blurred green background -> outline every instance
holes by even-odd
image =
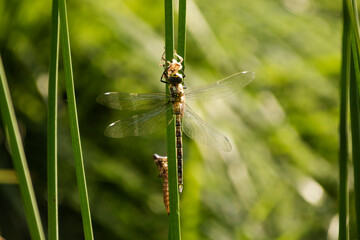
[[[337,239],[337,174],[338,87],[340,64],[341,28],[341,1],[309,0],[242,0],[188,0],[187,17],[186,80],[188,88],[213,82],[236,72],[246,70],[256,72],[256,79],[239,94],[221,100],[200,103],[192,107],[205,119],[231,139],[233,152],[222,153],[197,144],[188,138],[184,139],[184,191],[181,197],[181,216],[182,236],[184,240],[201,239],[227,240],[236,239]],[[167,239],[168,217],[162,202],[162,185],[152,158],[153,153],[166,155],[165,132],[160,132],[148,137],[134,137],[123,139],[109,139],[102,132],[109,123],[132,114],[110,110],[96,103],[95,97],[106,91],[131,92],[163,92],[165,86],[159,81],[162,69],[157,65],[164,50],[164,8],[162,0],[103,0],[67,1],[75,83],[79,120],[95,239]],[[24,143],[25,150],[45,230],[47,229],[46,156],[46,118],[48,73],[50,50],[51,1],[39,0],[0,0],[0,49]],[[68,121],[66,96],[60,60],[59,91],[59,207],[60,239],[83,239],[82,226]],[[13,184],[0,184],[0,234],[7,239],[30,239],[18,186]],[[1,124],[0,129],[0,170],[13,167]]]

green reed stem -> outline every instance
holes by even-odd
[[[172,122],[167,126],[167,143],[168,165],[169,189],[170,212],[169,221],[169,239],[173,240],[177,240],[181,239],[180,224],[180,212],[179,203],[178,182],[177,178],[178,176],[177,171],[176,148],[175,123],[175,117],[172,111],[167,115],[167,120],[172,118]],[[173,15],[173,0],[165,0],[165,53],[167,61],[171,61],[173,57],[174,47],[174,38]],[[166,93],[170,93],[167,85],[166,88]]]
[[[360,45],[360,33],[359,28],[360,28],[358,12],[357,7],[356,0],[347,0],[347,9],[350,22],[349,26],[351,50],[350,65],[350,74],[349,95],[350,99],[349,103],[350,105],[351,127],[353,160],[354,180],[355,209],[356,227],[356,231],[353,231],[350,227],[350,232],[355,232],[360,233],[360,165],[360,133],[359,98],[359,93],[360,71],[359,67]]]
[[[178,30],[178,37],[177,52],[180,56],[184,58],[184,62],[182,63],[183,67],[184,70],[185,66],[185,58],[186,34],[186,0],[179,0],[179,11]]]
[[[354,182],[355,204],[356,228],[357,228],[356,232],[360,234],[360,147],[360,122],[359,101],[359,97],[358,82],[360,82],[359,56],[359,49],[355,41],[354,37],[352,37],[352,53],[350,85],[350,107],[351,119],[352,141],[353,160]]]
[[[80,198],[81,211],[85,238],[86,240],[93,239],[93,235],[90,210],[87,190],[83,159],[78,121],[76,102],[75,95],[73,75],[72,66],[70,45],[69,36],[67,17],[66,4],[66,0],[59,0],[60,26],[60,33],[63,52],[64,69],[65,77],[65,82],[67,95],[69,116],[70,128],[71,133],[75,164],[76,175]]]
[[[47,130],[48,134],[47,141],[47,168],[48,190],[48,236],[49,240],[56,240],[59,238],[58,229],[58,188],[57,165],[57,110],[58,112],[57,103],[58,68],[59,52],[59,33],[60,29],[59,20],[59,7],[58,0],[53,0],[52,7],[52,26],[51,41],[50,64],[49,75],[48,98],[48,117]]]
[[[357,7],[356,0],[346,0],[347,2],[349,18],[350,18],[351,28],[351,29],[355,31],[353,32],[354,36],[357,46],[360,46],[360,36],[359,27],[360,29],[359,19],[357,11]]]
[[[29,226],[30,234],[32,239],[41,240],[45,239],[44,233],[37,204],[27,163],[22,143],[14,110],[3,66],[0,55],[0,108],[2,119],[4,124],[4,128],[6,131],[14,166],[17,176],[19,182],[20,192],[23,200],[26,218]]]
[[[338,240],[346,240],[348,231],[347,226],[347,216],[348,194],[347,182],[348,174],[348,170],[347,166],[348,162],[348,139],[347,126],[348,88],[348,84],[350,76],[350,60],[351,56],[349,26],[350,26],[350,22],[348,10],[345,0],[343,0],[343,25],[342,48],[341,80],[340,81],[340,101],[339,144],[339,231]]]

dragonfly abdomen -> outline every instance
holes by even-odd
[[[176,114],[176,146],[177,150],[178,172],[178,181],[179,191],[181,194],[183,187],[183,154],[182,139],[181,120],[182,117],[181,114]]]
[[[173,111],[176,117],[175,119],[176,131],[176,141],[177,157],[178,179],[178,184],[179,192],[181,193],[183,189],[183,156],[182,135],[182,131],[181,126],[185,108],[185,96],[182,84],[171,84],[169,87],[171,97],[171,101],[173,104]]]

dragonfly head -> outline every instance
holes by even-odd
[[[173,73],[175,74],[171,74],[168,78],[168,82],[171,84],[179,84],[183,82],[183,76],[179,73]]]

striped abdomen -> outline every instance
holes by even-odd
[[[174,112],[176,119],[175,117],[176,133],[176,147],[177,157],[178,177],[178,182],[179,192],[181,193],[183,189],[183,154],[182,137],[181,122],[183,113],[182,108],[182,103],[175,103],[174,106]]]
[[[179,192],[181,193],[183,189],[183,157],[182,136],[181,123],[184,112],[185,104],[185,96],[182,84],[171,84],[169,88],[171,97],[170,101],[172,102],[173,106],[173,112],[176,116],[175,120],[176,130],[176,146],[177,158],[178,178],[178,184]]]

